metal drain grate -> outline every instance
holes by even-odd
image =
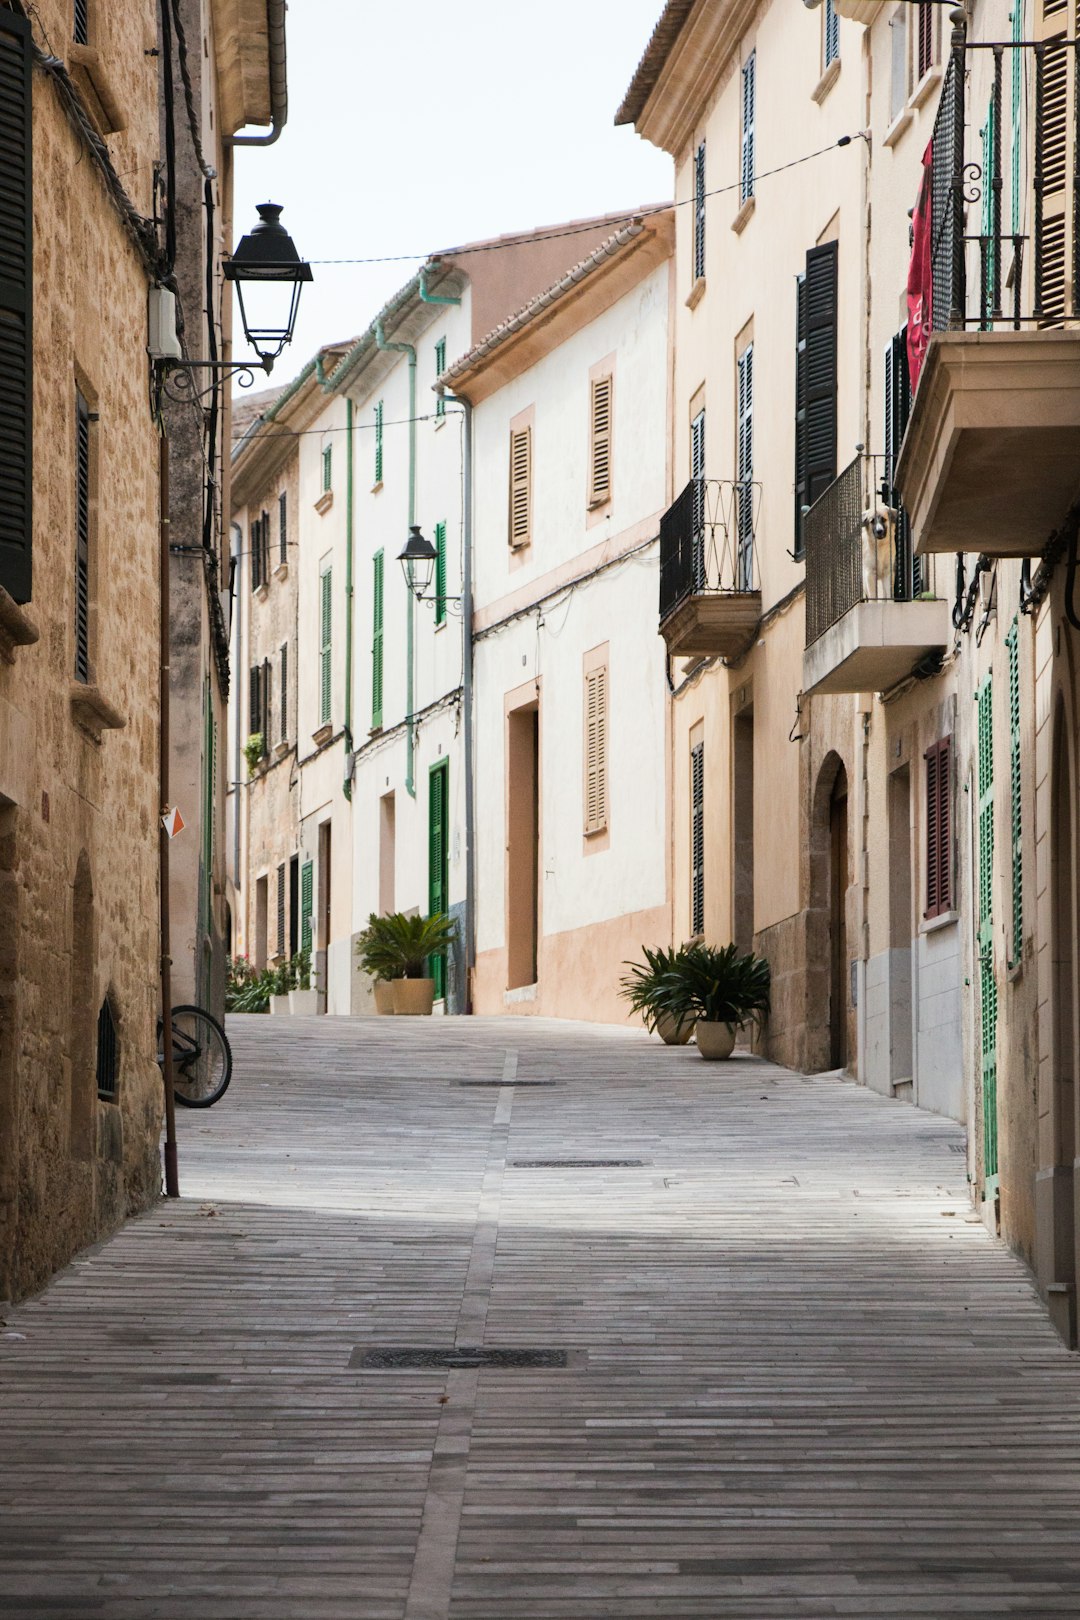
[[[612,1159],[517,1159],[510,1161],[510,1167],[515,1168],[536,1169],[553,1168],[562,1169],[644,1167],[652,1162],[641,1159]]]
[[[521,1087],[552,1087],[557,1083],[553,1080],[547,1079],[516,1079],[512,1080],[492,1079],[474,1079],[472,1080],[459,1080],[455,1083],[461,1087],[493,1087],[500,1088],[505,1085]]]
[[[958,1155],[966,1155],[967,1149],[965,1144],[948,1144],[949,1150],[951,1152]]]
[[[418,1369],[422,1370],[471,1369],[516,1369],[529,1368],[558,1369],[568,1367],[568,1356],[565,1350],[546,1348],[467,1347],[445,1348],[382,1347],[370,1348],[358,1346],[352,1353],[348,1365],[350,1369]]]

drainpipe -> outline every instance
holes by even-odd
[[[345,707],[344,724],[346,756],[346,772],[343,784],[343,792],[347,802],[352,800],[352,771],[353,737],[351,726],[352,704],[354,533],[354,406],[352,398],[346,396],[346,627]],[[335,386],[333,380],[326,375],[322,353],[315,357],[315,376],[324,392],[333,393]]]
[[[416,443],[416,350],[412,345],[401,342],[388,342],[385,337],[382,318],[375,321],[374,331],[377,347],[382,351],[404,353],[408,358],[409,432],[408,512],[409,529],[415,524]],[[407,622],[406,765],[405,788],[410,797],[416,798],[414,773],[415,745],[414,694],[414,598],[411,589],[407,594]]]
[[[461,305],[461,296],[441,295],[431,293],[428,288],[428,277],[434,266],[426,264],[420,268],[418,286],[419,296],[422,302],[443,305]]]
[[[268,31],[269,73],[272,129],[269,134],[262,136],[233,136],[227,139],[232,146],[267,146],[277,141],[287,120],[288,112],[286,61],[286,0],[266,0]]]
[[[464,744],[466,893],[465,910],[465,1013],[470,1014],[473,1009],[473,983],[476,951],[475,860],[475,823],[473,693],[473,410],[471,402],[440,387],[438,393],[462,408],[464,429],[463,451],[464,473],[463,504],[463,558],[461,608],[462,630],[462,697]]]
[[[242,751],[241,736],[243,713],[238,704],[235,732],[232,776],[234,803],[233,875],[235,891],[239,887],[241,846],[240,812],[241,806],[240,788]],[[238,660],[242,663],[243,651],[243,606],[244,592],[241,581],[243,541],[240,525],[233,521],[230,531],[235,590],[233,617],[235,624],[235,643]],[[235,679],[239,680],[240,671],[236,670]],[[234,951],[236,922],[234,917]]]

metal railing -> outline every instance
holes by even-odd
[[[808,648],[857,604],[870,600],[902,602],[914,600],[924,589],[922,562],[913,553],[909,521],[892,483],[892,457],[858,455],[805,513],[803,527],[806,579],[806,644]]]
[[[953,25],[949,56],[932,138],[931,217],[932,330],[1060,325],[1069,311],[1080,313],[1080,189],[1074,187],[1073,206],[1067,215],[1064,206],[1066,165],[1080,163],[1080,95],[1071,97],[1071,141],[1068,126],[1070,103],[1066,93],[1071,58],[1074,82],[1080,84],[1080,41],[1062,37],[1049,40],[969,41],[963,20]],[[1003,150],[1010,150],[1009,193],[1021,191],[1021,153],[1026,160],[1026,124],[1014,129],[1003,91],[1005,61],[1030,90],[1020,97],[1021,108],[1029,100],[1034,130],[1034,166],[1027,192],[1014,207],[1014,222],[1027,210],[1031,221],[1030,236],[1003,229]],[[990,52],[992,60],[985,123],[968,103],[970,71],[976,52]],[[968,210],[979,205],[981,230],[969,231]],[[968,151],[965,138],[982,140],[977,153]],[[1025,259],[1031,271],[1025,281]]]
[[[757,592],[756,536],[762,486],[753,482],[691,479],[660,521],[660,616],[662,621],[686,598],[699,594]]]

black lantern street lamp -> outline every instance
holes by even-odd
[[[300,258],[292,238],[280,221],[281,205],[265,203],[258,206],[259,222],[241,239],[232,256],[223,266],[225,279],[236,284],[242,322],[247,342],[258,354],[264,370],[269,374],[275,361],[292,339],[302,284],[313,280],[311,266]]]
[[[422,534],[419,525],[411,525],[406,545],[397,557],[402,566],[408,589],[412,591],[418,601],[426,600],[437,557],[437,550]]]

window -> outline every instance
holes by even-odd
[[[115,1102],[118,1096],[119,1057],[119,1039],[114,1013],[108,995],[100,1007],[97,1023],[96,1056],[97,1095],[100,1100]]]
[[[327,493],[331,491],[332,487],[332,444],[327,444],[322,448],[321,459],[322,493]]]
[[[741,161],[740,166],[740,201],[745,204],[755,193],[755,119],[756,97],[756,52],[752,52],[742,69]]]
[[[262,689],[262,666],[254,665],[249,671],[249,737],[255,737],[263,732]]]
[[[917,27],[915,43],[916,59],[916,82],[922,81],[934,64],[936,54],[935,49],[936,9],[935,0],[917,0]]]
[[[1019,620],[1015,617],[1006,638],[1008,659],[1010,767],[1011,839],[1012,876],[1011,887],[1012,913],[1012,948],[1010,966],[1017,966],[1022,959],[1023,939],[1023,888],[1020,723]]]
[[[261,571],[262,551],[260,534],[261,520],[256,518],[251,520],[249,527],[249,541],[251,584],[253,591],[259,588],[263,582]]]
[[[839,16],[836,10],[835,0],[825,0],[823,11],[823,65],[826,69],[835,61],[839,60]]]
[[[76,492],[75,581],[75,679],[86,684],[90,681],[89,635],[90,519],[90,413],[88,405],[80,390],[76,389]]]
[[[531,428],[527,426],[510,432],[510,518],[509,523],[511,547],[516,549],[530,543],[531,495]]]
[[[300,938],[301,950],[310,951],[312,942],[313,884],[313,864],[311,860],[305,860],[301,867],[300,890],[300,913],[301,917]]]
[[[737,359],[737,509],[738,563],[735,583],[738,590],[751,590],[753,578],[753,343],[747,345]]]
[[[612,431],[613,377],[609,375],[592,379],[590,386],[590,452],[589,507],[604,505],[611,498],[612,450]]]
[[[694,281],[704,277],[705,273],[705,206],[706,200],[705,183],[705,144],[703,141],[696,149],[694,164],[693,266]]]
[[[691,749],[691,934],[696,936],[704,933],[704,743],[700,742]]]
[[[429,777],[429,854],[428,909],[429,915],[445,915],[449,909],[449,865],[448,784],[449,762],[445,758],[432,767]],[[438,957],[431,964],[435,981],[434,992],[436,999],[444,999],[446,992],[446,958]]]
[[[331,660],[332,650],[332,565],[326,561],[320,571],[320,726],[331,722],[332,670]]]
[[[795,551],[800,558],[803,550],[802,533],[804,510],[813,504],[836,477],[837,389],[837,357],[838,244],[833,240],[807,252],[804,273],[797,285],[796,382]]]
[[[693,504],[694,548],[694,589],[700,589],[704,584],[704,546],[703,542],[705,505],[705,409],[700,409],[692,419],[690,429],[690,475],[694,485]]]
[[[890,98],[889,115],[891,124],[904,110],[908,95],[908,27],[906,6],[901,4],[889,22],[890,34]]]
[[[384,551],[378,551],[373,560],[373,633],[372,656],[372,729],[381,728],[383,723],[383,695],[384,611]]]
[[[926,778],[926,907],[924,915],[928,920],[952,910],[951,811],[950,789],[951,767],[951,735],[936,742],[924,755]]]
[[[270,658],[263,660],[261,683],[262,722],[260,729],[262,737],[262,757],[268,757],[272,741],[272,666]]]
[[[890,504],[898,505],[893,485],[896,465],[910,413],[911,394],[907,347],[907,330],[906,326],[891,339],[884,349],[884,455],[883,476],[890,490]],[[894,593],[897,600],[913,600],[923,589],[923,560],[913,554],[910,525],[906,512],[901,510],[897,530]]]
[[[374,407],[374,425],[375,429],[374,452],[374,483],[376,487],[382,484],[383,480],[384,456],[383,434],[384,424],[384,403],[381,399]]]
[[[280,654],[280,716],[279,739],[282,743],[286,743],[288,736],[288,643],[281,645]]]
[[[284,491],[279,494],[278,501],[279,547],[279,565],[287,564],[287,495]]]
[[[608,669],[606,665],[601,665],[585,673],[584,829],[586,836],[606,829],[608,820],[607,796]]]
[[[435,592],[435,625],[443,624],[446,619],[446,559],[447,527],[445,522],[437,522],[434,529],[436,556],[434,572]]]
[[[0,185],[0,514],[0,584],[19,605],[32,600],[32,318],[31,153],[31,41],[28,21],[11,11],[0,8],[0,126],[3,130],[2,168],[4,184]]]
[[[446,369],[447,341],[444,337],[437,341],[435,345],[435,371],[436,379],[442,376]],[[440,419],[445,417],[446,407],[445,395],[437,394],[436,398],[435,413],[436,420]]]
[[[280,958],[285,956],[286,934],[286,865],[282,863],[277,866],[276,879],[276,955]]]
[[[73,7],[73,28],[72,37],[74,43],[85,46],[89,44],[89,8],[90,0],[74,0]]]

